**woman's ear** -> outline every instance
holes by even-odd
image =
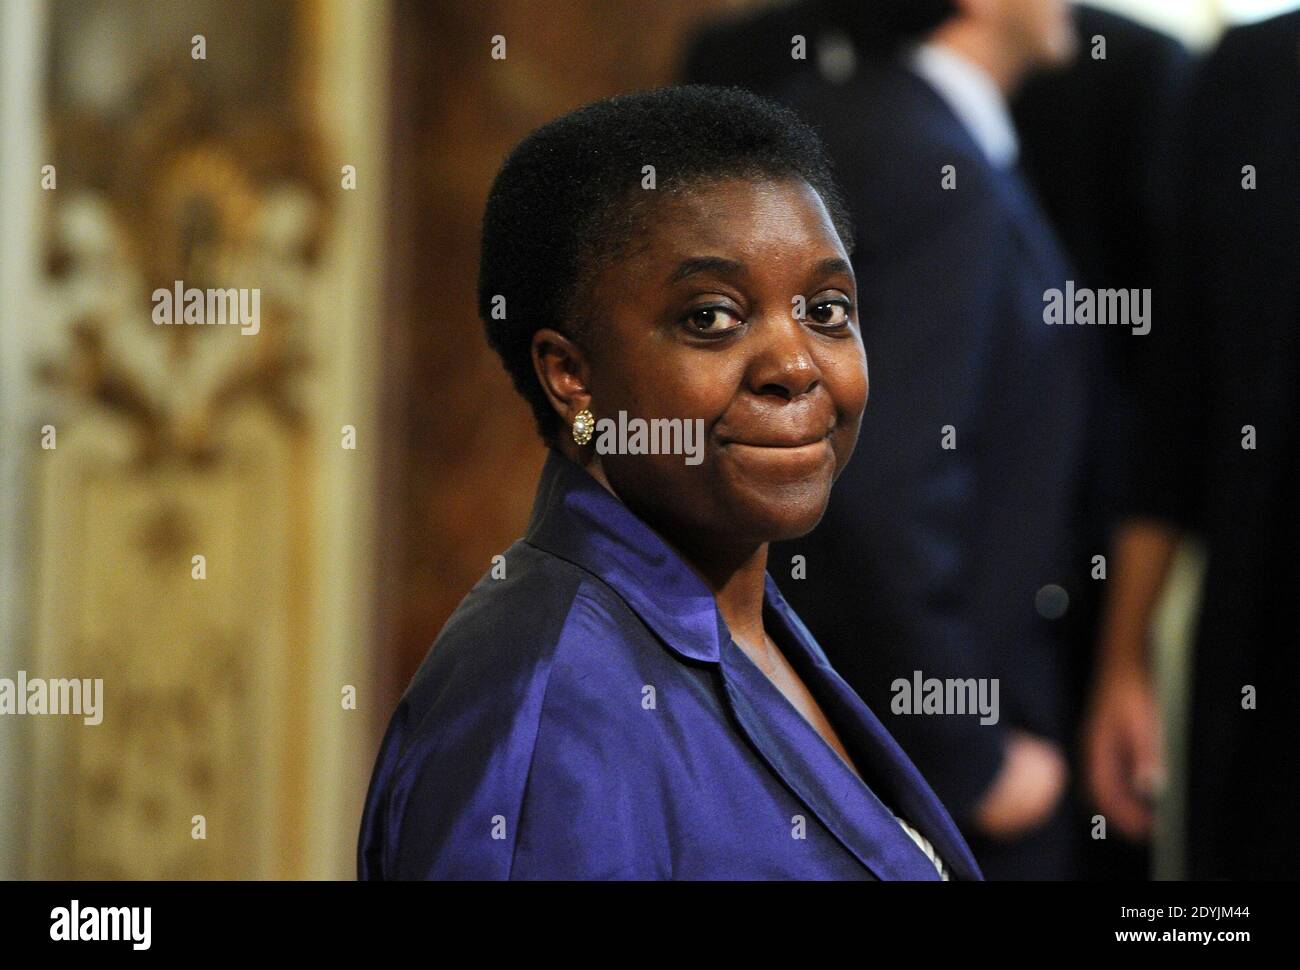
[[[590,366],[586,353],[567,336],[553,329],[542,328],[533,335],[531,346],[532,361],[540,384],[550,403],[566,426],[572,425],[575,414],[589,407],[591,397],[589,382]]]

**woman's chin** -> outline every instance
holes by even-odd
[[[747,534],[763,537],[764,541],[776,542],[799,538],[815,529],[825,512],[830,491],[830,481],[817,481],[792,483],[778,488],[768,487],[758,494],[750,493],[735,505],[738,530]]]

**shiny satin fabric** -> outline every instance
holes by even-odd
[[[871,711],[830,667],[819,647],[767,578],[764,623],[837,730],[848,752],[875,790],[865,785],[733,641],[709,591],[673,550],[583,469],[553,451],[544,466],[527,535],[507,550],[505,578],[483,577],[451,617],[399,703],[381,745],[365,805],[358,847],[358,874],[363,879],[939,879],[934,865],[894,819],[891,808],[929,839],[955,879],[982,879],[979,868],[945,808]]]

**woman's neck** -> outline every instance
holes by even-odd
[[[750,644],[761,644],[764,640],[762,610],[764,601],[768,544],[763,543],[750,550],[734,550],[729,557],[712,555],[705,560],[684,550],[683,557],[712,591],[721,614],[733,636]]]

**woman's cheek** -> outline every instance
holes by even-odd
[[[828,378],[828,388],[839,412],[848,417],[856,424],[865,406],[868,393],[868,380],[865,356],[861,350],[861,345],[855,341],[849,353],[837,355],[834,361],[822,371]]]

